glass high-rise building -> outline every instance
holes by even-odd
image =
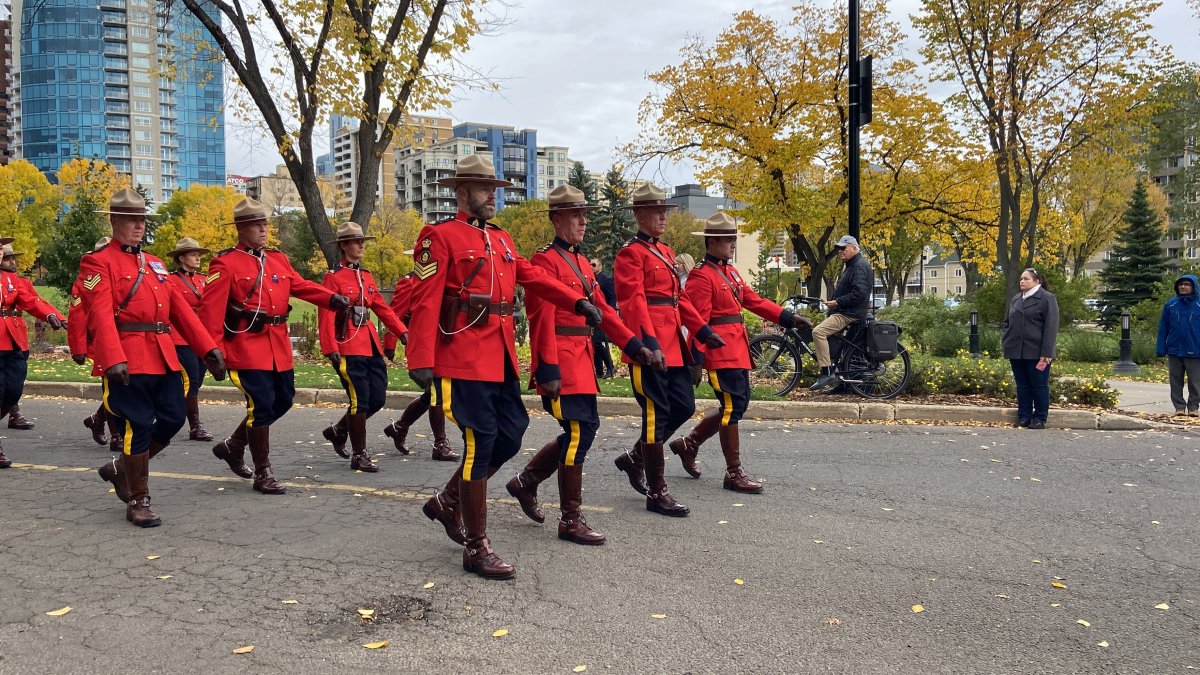
[[[62,164],[76,157],[104,159],[132,178],[156,204],[168,200],[173,191],[195,183],[220,185],[226,183],[223,111],[223,60],[210,50],[201,24],[179,3],[166,4],[148,0],[15,0],[12,9],[13,30],[14,154],[31,162],[51,178]]]

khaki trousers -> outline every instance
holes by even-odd
[[[812,329],[814,347],[819,367],[832,367],[828,337],[837,333],[854,323],[856,319],[843,314],[832,314]]]

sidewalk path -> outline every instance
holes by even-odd
[[[1119,391],[1120,395],[1118,406],[1121,410],[1149,413],[1172,414],[1174,409],[1169,396],[1169,385],[1165,383],[1157,383],[1134,381],[1128,381],[1109,379],[1107,383]]]

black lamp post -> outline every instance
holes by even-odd
[[[1131,354],[1132,345],[1131,332],[1131,314],[1127,311],[1123,311],[1121,315],[1121,337],[1119,341],[1120,352],[1118,361],[1113,368],[1113,373],[1130,374],[1136,374],[1140,372],[1140,367],[1132,361]]]
[[[970,314],[969,325],[970,329],[969,336],[969,348],[971,357],[976,359],[981,357],[979,328],[978,321],[978,309],[972,309]]]

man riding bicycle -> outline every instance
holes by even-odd
[[[835,389],[841,382],[833,366],[828,340],[830,336],[840,332],[852,324],[867,317],[874,284],[874,277],[871,265],[861,254],[858,242],[854,236],[846,235],[839,239],[835,246],[838,259],[843,261],[845,268],[834,287],[831,299],[824,302],[830,315],[812,330],[814,349],[820,369],[820,377],[809,389],[815,392],[821,393]]]

